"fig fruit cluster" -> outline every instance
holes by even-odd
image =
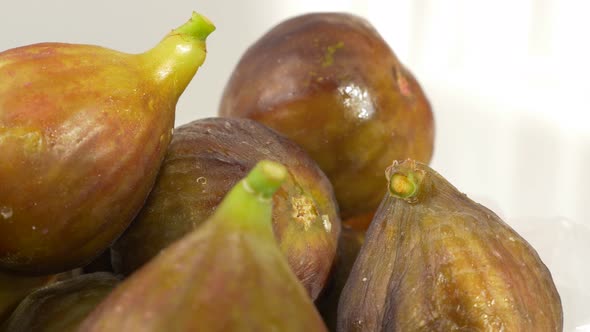
[[[547,331],[563,330],[563,309],[550,273],[532,246],[490,210],[472,201],[429,166],[434,149],[434,116],[429,102],[419,83],[367,19],[344,13],[314,13],[301,15],[279,23],[248,48],[234,70],[224,90],[217,117],[197,119],[174,129],[176,104],[207,56],[206,40],[216,26],[196,11],[186,23],[171,31],[153,48],[141,54],[129,54],[93,45],[45,43],[24,46],[0,52],[0,316],[0,331]]]

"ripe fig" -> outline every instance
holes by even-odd
[[[34,276],[36,277],[16,275],[8,273],[0,272],[0,323],[6,319],[16,307],[20,301],[26,297],[31,292],[37,288],[52,282],[55,278],[55,275],[43,276]]]
[[[112,255],[115,271],[128,275],[153,257],[171,243],[200,225],[210,216],[226,194],[259,160],[268,159],[282,163],[289,170],[285,184],[274,195],[273,228],[281,249],[295,273],[302,282],[312,298],[316,298],[325,284],[335,255],[340,226],[335,199],[329,181],[311,158],[297,145],[268,128],[252,120],[238,119],[208,118],[191,122],[176,129],[155,185],[145,205],[126,232],[112,247]]]
[[[563,331],[563,316],[560,298],[549,271],[533,248],[518,234],[490,210],[466,197],[444,178],[426,165],[410,160],[395,162],[387,171],[388,191],[366,235],[366,240],[361,250],[340,298],[338,313],[338,330],[343,331]]]
[[[336,331],[337,321],[337,312],[338,302],[345,284],[365,238],[365,232],[363,231],[347,227],[343,227],[338,244],[337,254],[334,263],[334,267],[329,282],[321,295],[316,301],[316,306],[330,331]]]
[[[119,278],[109,273],[99,272],[91,274],[84,274],[71,279],[52,284],[46,287],[40,288],[31,293],[20,303],[9,319],[3,324],[2,331],[11,332],[27,332],[31,331],[42,332],[65,332],[74,331],[82,321],[116,286],[120,282]]]
[[[326,331],[324,324],[307,293],[293,273],[279,247],[274,235],[271,222],[273,195],[289,174],[287,169],[279,163],[263,160],[258,163],[243,180],[239,181],[224,198],[213,214],[203,225],[178,240],[141,268],[130,276],[101,303],[80,326],[80,331],[229,331]]]
[[[361,17],[345,13],[311,13],[292,18],[277,25],[259,39],[245,52],[233,72],[225,88],[219,109],[220,116],[245,117],[262,122],[301,145],[319,165],[331,181],[340,207],[342,220],[362,214],[374,212],[384,194],[381,177],[382,171],[395,159],[412,158],[426,163],[430,161],[433,150],[434,122],[430,104],[417,80],[397,58],[392,50],[370,23]]]
[[[205,18],[195,12],[189,21],[171,32],[155,47],[143,54],[128,54],[97,46],[59,43],[44,43],[20,47],[0,53],[0,188],[0,269],[38,274],[66,271],[86,264],[103,251],[124,231],[144,202],[153,184],[170,140],[175,116],[175,104],[206,57],[205,40],[215,27]]]

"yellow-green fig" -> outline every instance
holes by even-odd
[[[211,22],[195,12],[190,20],[164,37],[155,47],[141,54],[128,54],[98,46],[60,43],[41,43],[8,50],[0,53],[0,188],[0,269],[38,274],[63,271],[84,265],[105,250],[125,229],[144,202],[152,186],[170,140],[174,123],[176,103],[206,57],[206,37],[215,29]]]

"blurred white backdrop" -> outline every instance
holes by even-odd
[[[176,124],[182,124],[203,117],[215,116],[224,85],[244,50],[272,26],[291,16],[313,11],[347,11],[366,17],[385,38],[400,59],[418,78],[432,104],[436,122],[436,147],[432,166],[469,196],[494,210],[535,245],[553,272],[559,287],[565,291],[566,331],[590,322],[590,309],[584,311],[590,302],[587,259],[590,254],[590,206],[590,82],[590,49],[588,42],[590,2],[582,0],[469,1],[465,0],[304,0],[280,1],[266,0],[246,1],[212,0],[126,1],[22,0],[3,2],[0,12],[0,50],[43,41],[96,44],[128,52],[142,52],[154,45],[171,29],[183,23],[194,9],[208,16],[218,27],[208,39],[208,59],[179,102]]]

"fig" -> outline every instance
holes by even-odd
[[[426,165],[413,160],[393,163],[387,170],[388,190],[367,232],[365,241],[341,295],[338,311],[338,330],[343,331],[563,331],[563,316],[561,301],[550,272],[531,245],[492,211],[468,198],[444,178]]]
[[[180,237],[201,225],[214,211],[228,191],[260,160],[267,159],[279,162],[287,167],[288,175],[284,185],[274,194],[273,228],[281,249],[295,273],[314,300],[325,285],[335,255],[340,228],[340,221],[331,184],[313,160],[297,145],[263,125],[248,119],[209,118],[193,121],[176,129],[154,187],[141,211],[123,235],[112,247],[113,264],[116,272],[128,275]]]
[[[71,279],[52,284],[46,287],[40,288],[28,295],[19,305],[9,319],[4,324],[2,330],[9,332],[27,332],[31,331],[46,332],[62,332],[75,331],[79,324],[115,287],[120,282],[119,278],[109,273],[99,272],[81,275]]]
[[[331,331],[336,331],[337,321],[337,309],[340,296],[357,256],[364,241],[365,235],[364,231],[347,227],[343,227],[341,233],[338,244],[337,254],[334,263],[334,267],[329,282],[321,295],[316,301],[316,306],[328,328]]]
[[[175,242],[129,277],[106,298],[87,318],[80,327],[80,331],[271,331],[326,331],[325,326],[307,293],[292,271],[279,247],[274,235],[271,222],[273,203],[272,196],[287,177],[287,169],[282,164],[263,159],[241,180],[230,191],[204,224]]]
[[[172,134],[177,101],[205,59],[205,39],[215,28],[205,17],[195,12],[190,20],[164,37],[153,49],[141,54],[129,54],[93,45],[57,43],[41,43],[8,50],[0,54],[0,185],[0,269],[33,274],[46,274],[64,271],[85,265],[102,252],[122,233],[142,206],[154,182]]]
[[[28,294],[37,288],[52,282],[55,278],[55,275],[43,276],[27,276],[15,275],[10,273],[0,272],[0,323],[8,317],[16,307],[20,301],[24,299]]]
[[[358,215],[375,212],[384,193],[381,176],[383,170],[395,159],[412,158],[426,163],[430,161],[433,152],[434,132],[434,120],[430,104],[418,81],[397,58],[393,51],[369,21],[352,13],[307,13],[288,19],[273,27],[248,48],[239,61],[225,87],[218,111],[221,116],[250,118],[259,121],[285,135],[304,148],[319,165],[333,184],[343,220]]]

